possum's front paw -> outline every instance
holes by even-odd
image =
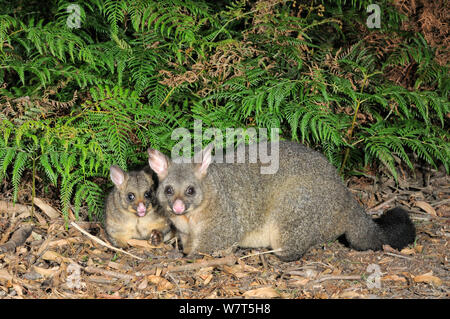
[[[150,240],[152,245],[155,246],[159,245],[162,241],[163,237],[163,235],[160,231],[156,230],[152,230],[151,234],[150,235]]]

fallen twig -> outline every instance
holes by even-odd
[[[430,216],[422,217],[410,215],[410,217],[413,221],[416,220],[425,221],[423,220],[428,221],[429,221],[433,218]],[[424,214],[426,214],[425,212]]]
[[[226,265],[231,266],[235,264],[237,259],[234,255],[230,255],[225,257],[193,263],[177,266],[169,266],[167,269],[168,272],[176,272],[194,270],[207,267],[213,267],[217,266]]]
[[[445,204],[450,203],[450,199],[446,199],[436,202],[435,202],[430,205],[435,208]]]
[[[379,204],[374,207],[368,209],[367,211],[369,214],[377,211],[388,204],[389,204],[395,200],[396,198],[397,200],[397,196],[395,196],[387,200],[382,203]]]
[[[389,252],[383,252],[384,254],[396,257],[403,258],[409,260],[410,260],[413,258],[402,255]]]
[[[238,259],[240,260],[251,257],[261,255],[275,252],[279,252],[283,250],[280,248],[276,249],[267,251],[259,252],[252,254],[241,257]]]
[[[329,280],[360,280],[361,278],[361,276],[357,275],[338,275],[334,276],[325,276],[320,278],[314,281],[318,283]]]
[[[107,243],[93,235],[92,235],[83,229],[78,225],[74,222],[72,220],[71,225],[88,237],[98,243],[110,249],[123,253],[139,260],[143,261],[146,260],[142,258],[130,253],[123,250],[124,249],[117,248]]]
[[[83,268],[83,270],[89,273],[94,273],[112,277],[118,278],[126,280],[131,280],[135,278],[136,276],[121,273],[113,271],[107,270],[100,268],[92,266],[87,266]]]
[[[33,227],[29,225],[20,228],[14,232],[9,241],[8,241],[4,244],[0,245],[0,251],[1,253],[14,250],[17,247],[22,245],[31,234]]]
[[[109,278],[93,276],[89,276],[87,279],[87,281],[88,281],[95,284],[110,285],[118,280],[118,278]]]

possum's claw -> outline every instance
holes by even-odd
[[[156,230],[152,230],[151,235],[150,233],[150,238],[151,244],[155,246],[159,245],[162,241],[163,237],[163,235],[160,231]]]

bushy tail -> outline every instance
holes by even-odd
[[[400,250],[409,244],[413,243],[415,239],[416,233],[415,227],[413,223],[409,217],[408,212],[402,208],[396,207],[386,212],[379,218],[374,220],[376,224],[380,227],[383,235],[383,244],[387,244],[396,249]]]
[[[379,219],[373,219],[361,210],[357,211],[348,222],[348,227],[345,233],[345,238],[352,248],[359,250],[378,250],[382,249],[383,245],[387,244],[396,249],[401,249],[414,242],[416,233],[414,225],[410,219],[407,211],[399,207],[386,211]]]

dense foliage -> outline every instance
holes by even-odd
[[[442,165],[449,171],[449,89],[448,64],[436,59],[436,47],[431,47],[421,33],[402,29],[402,23],[412,18],[402,14],[399,8],[387,1],[381,4],[381,29],[368,29],[366,8],[373,1],[298,1],[276,0],[239,1],[121,0],[37,1],[1,1],[0,30],[0,179],[12,183],[14,201],[27,175],[41,184],[58,190],[64,214],[72,206],[77,215],[81,207],[87,207],[90,216],[101,214],[109,166],[115,163],[126,169],[145,162],[147,147],[151,145],[167,153],[176,142],[170,138],[173,128],[180,127],[193,128],[194,119],[203,120],[203,128],[252,127],[280,128],[284,138],[297,140],[322,151],[341,172],[355,174],[377,164],[385,165],[396,178],[398,160],[412,169],[417,159],[435,166]]]

